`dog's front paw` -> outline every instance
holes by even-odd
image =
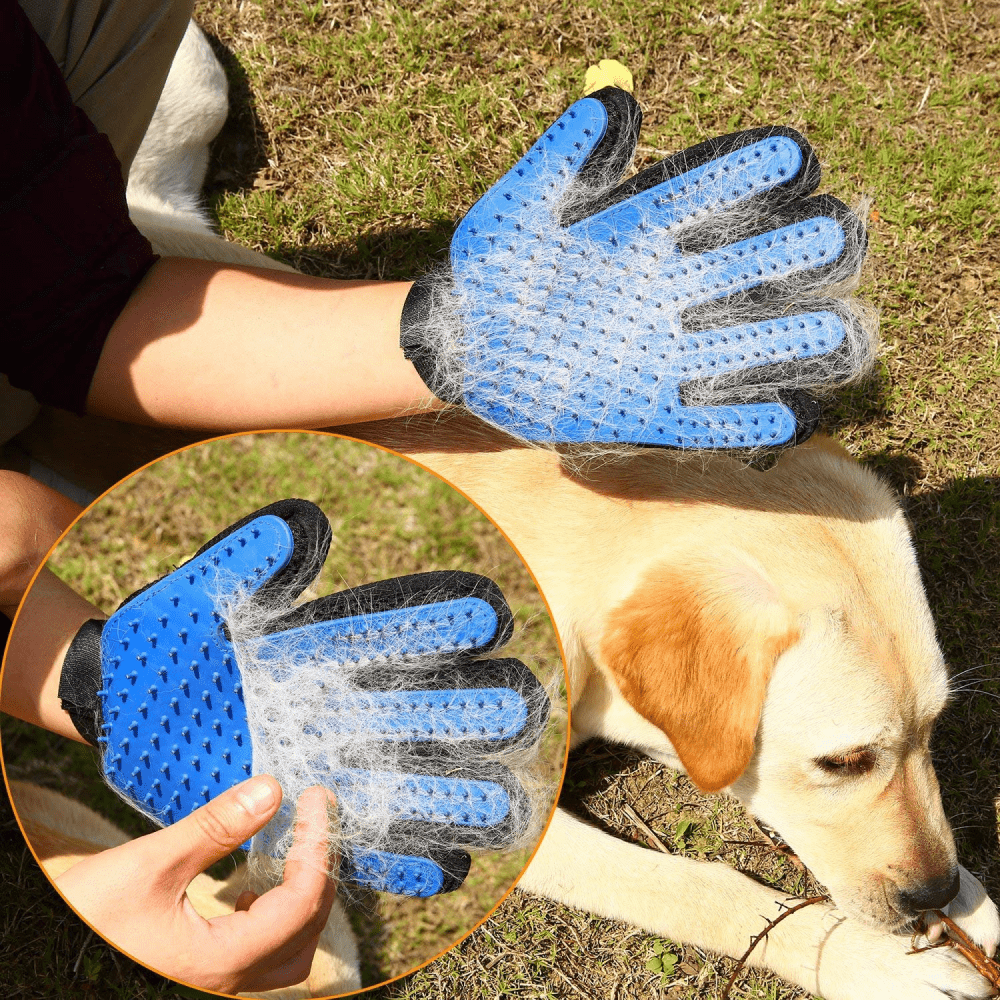
[[[997,907],[987,894],[980,882],[969,872],[960,865],[960,888],[958,896],[944,909],[947,915],[978,945],[991,957],[1000,943],[1000,914]],[[933,926],[927,936],[932,937]]]
[[[846,917],[831,908],[822,917],[823,930],[818,942],[817,961],[803,985],[826,1000],[945,1000],[985,1000],[996,995],[992,987],[957,950],[949,947],[936,948],[920,952],[913,952],[910,936],[884,932]],[[996,912],[987,898],[984,909],[996,921]]]

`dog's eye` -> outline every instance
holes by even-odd
[[[854,776],[866,774],[873,770],[876,764],[876,754],[874,750],[867,748],[862,748],[845,753],[822,757],[816,760],[817,765],[827,773],[842,776]]]

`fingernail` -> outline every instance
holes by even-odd
[[[266,814],[272,807],[275,800],[275,792],[272,783],[263,777],[251,779],[244,784],[237,798],[249,813],[257,815]]]

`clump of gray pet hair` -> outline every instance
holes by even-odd
[[[229,632],[240,674],[253,752],[252,771],[274,775],[284,792],[281,810],[252,841],[248,865],[250,883],[264,886],[279,881],[295,835],[295,804],[304,790],[318,784],[334,790],[337,802],[330,837],[331,859],[351,851],[396,850],[402,835],[411,848],[430,850],[516,850],[535,842],[546,817],[551,782],[542,781],[539,754],[549,698],[540,684],[526,694],[526,717],[540,724],[525,729],[525,738],[491,754],[474,745],[477,733],[463,734],[448,723],[455,717],[419,706],[416,714],[396,714],[408,691],[433,689],[454,673],[455,654],[411,655],[398,653],[385,633],[366,631],[361,608],[357,629],[332,642],[296,610],[296,629],[278,632],[288,611],[265,607],[242,587],[231,583],[221,586],[215,601]],[[500,836],[496,829],[453,826],[427,800],[414,803],[405,776],[430,772],[435,775],[467,775],[470,782],[493,779],[498,772],[510,773],[506,783],[524,790],[510,796],[510,811]],[[485,659],[491,682],[497,688],[505,687],[504,665],[512,661]],[[416,751],[411,741],[418,726],[426,739]],[[410,822],[416,809],[423,822]]]

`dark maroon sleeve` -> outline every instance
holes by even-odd
[[[15,0],[0,0],[0,149],[0,243],[0,367],[13,385],[31,391],[39,401],[82,413],[97,363],[107,335],[130,295],[157,258],[128,217],[121,167],[106,135],[100,133],[73,102],[56,63]]]

